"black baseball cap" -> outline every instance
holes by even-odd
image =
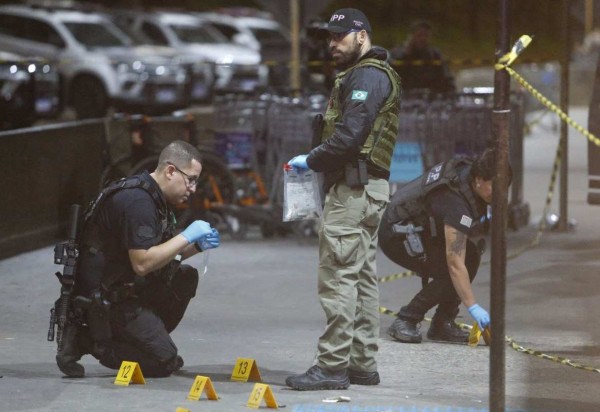
[[[330,32],[337,33],[343,33],[352,30],[365,30],[370,33],[371,31],[371,26],[367,18],[363,12],[357,9],[351,8],[344,8],[338,10],[333,13],[325,29]]]

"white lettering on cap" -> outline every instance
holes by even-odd
[[[344,19],[345,17],[345,15],[339,15],[335,14],[331,16],[330,22],[332,22],[336,20],[340,21]]]

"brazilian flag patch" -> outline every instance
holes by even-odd
[[[354,90],[352,91],[351,100],[356,100],[365,101],[367,97],[368,93],[367,91],[358,90]]]

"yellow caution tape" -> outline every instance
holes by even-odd
[[[451,66],[456,67],[490,66],[494,66],[497,62],[496,60],[489,58],[464,58],[462,59],[446,59],[424,60],[409,60],[411,61],[395,59],[390,61],[390,65],[394,67],[407,66],[440,66],[445,63]],[[327,66],[325,65],[333,66],[336,64],[330,60],[311,60],[301,62],[301,65],[312,67]],[[549,55],[541,58],[527,59],[522,59],[520,63],[527,64],[537,64],[550,62],[556,59]],[[287,60],[266,60],[261,63],[267,66],[289,66],[293,63]]]
[[[500,70],[511,65],[522,52],[532,41],[532,37],[527,35],[522,35],[513,46],[510,52],[507,53],[499,59],[497,64],[495,66],[495,70]]]
[[[510,66],[518,56],[531,41],[531,37],[524,35],[516,42],[511,51],[500,58],[495,66],[495,70],[505,70],[541,103],[559,116],[561,120],[562,120],[585,136],[588,140],[597,146],[600,146],[600,139],[591,133],[571,118],[557,106],[531,85],[521,76],[514,70]]]
[[[505,336],[505,340],[511,348],[519,352],[526,353],[539,358],[548,360],[565,365],[567,365],[575,368],[592,372],[600,373],[600,369],[594,367],[583,365],[569,359],[557,356],[548,355],[536,350],[526,348],[520,345],[514,341],[511,337]]]
[[[586,129],[571,118],[559,108],[523,79],[519,74],[509,67],[503,67],[509,72],[510,76],[514,78],[540,102],[554,112],[565,122],[583,135],[591,142],[597,146],[600,146],[600,139]]]
[[[523,347],[523,346],[514,341],[514,339],[508,336],[505,336],[505,340],[510,347],[518,352],[529,354],[533,356],[576,368],[579,369],[592,372],[600,373],[600,368],[583,365],[579,363],[566,358],[545,354],[539,351]],[[380,307],[379,310],[380,313],[396,317],[396,313],[391,310],[384,307]],[[473,326],[462,323],[456,322],[459,327],[464,330],[471,330]],[[424,318],[425,321],[431,322],[431,318]]]
[[[400,273],[378,278],[378,283],[390,282],[391,281],[395,280],[409,277],[417,275],[415,272],[411,271],[408,271]]]

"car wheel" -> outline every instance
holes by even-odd
[[[78,118],[82,119],[89,118],[97,118],[106,116],[108,108],[108,98],[107,93],[103,85],[99,79],[89,76],[84,76],[75,80],[71,88],[72,104]]]

